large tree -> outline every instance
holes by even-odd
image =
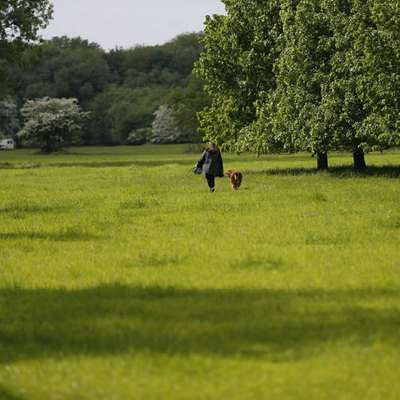
[[[331,149],[352,151],[355,169],[365,169],[364,151],[383,149],[400,143],[398,125],[399,119],[400,61],[399,54],[400,32],[400,4],[389,0],[371,0],[367,1],[353,0],[300,0],[296,2],[283,0],[284,49],[276,63],[277,83],[276,113],[263,113],[265,125],[272,127],[272,135],[282,134],[282,130],[290,133],[285,138],[293,143],[293,138],[300,149],[310,150],[318,154],[319,166],[327,169],[327,151]]]
[[[335,46],[337,50],[332,60],[332,79],[328,94],[331,104],[328,111],[335,115],[336,129],[336,140],[342,148],[353,152],[354,165],[356,169],[365,168],[364,151],[377,150],[400,144],[400,132],[399,128],[400,114],[400,2],[391,0],[357,0],[337,1],[337,7],[332,7],[328,0],[325,0],[325,9],[330,14],[335,34]]]
[[[249,1],[233,0],[224,0],[227,16],[215,15],[206,19],[205,32],[200,41],[204,49],[194,71],[205,81],[205,89],[212,99],[212,104],[199,114],[201,130],[206,139],[215,141],[227,147],[236,148],[243,133],[255,120],[257,115],[257,104],[260,99],[275,89],[276,84],[273,67],[280,50],[281,22],[279,16],[279,0],[253,0]]]
[[[399,144],[400,78],[400,3],[389,0],[250,0],[245,2],[238,0],[225,0],[227,15],[208,18],[202,43],[205,49],[197,66],[197,71],[206,82],[206,88],[212,99],[212,106],[200,114],[200,123],[205,136],[240,150],[251,150],[259,153],[280,150],[293,151],[308,150],[318,155],[318,168],[324,169],[328,167],[327,151],[332,150],[347,150],[352,151],[356,170],[365,167],[364,152]]]
[[[282,50],[275,61],[274,68],[276,80],[276,88],[273,94],[266,96],[259,102],[258,113],[258,118],[252,130],[248,131],[250,138],[244,138],[251,141],[252,137],[267,144],[279,142],[283,149],[291,151],[308,150],[317,156],[317,169],[328,169],[328,151],[336,145],[333,139],[335,132],[334,122],[335,116],[325,110],[330,100],[326,95],[326,86],[330,82],[332,69],[330,62],[335,50],[332,26],[328,15],[323,7],[323,0],[301,0],[294,2],[290,0],[282,0],[280,16],[283,28],[282,39]]]

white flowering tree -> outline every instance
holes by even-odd
[[[47,97],[42,99],[32,100],[27,101],[21,110],[25,123],[23,128],[18,134],[22,140],[34,145],[38,145],[43,152],[50,153],[58,150],[67,145],[79,143],[80,135],[82,129],[82,125],[88,116],[88,112],[83,112],[80,107],[77,100],[72,98],[68,99],[50,98]]]
[[[154,121],[152,125],[153,135],[151,142],[154,143],[173,143],[178,142],[181,135],[182,135],[178,126],[178,122],[176,118],[174,110],[170,107],[166,105],[161,105],[155,113],[154,112],[155,117]]]

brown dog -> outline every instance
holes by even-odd
[[[233,190],[238,190],[242,182],[243,176],[241,172],[234,170],[228,170],[225,175],[229,178]]]

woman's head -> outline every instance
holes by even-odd
[[[207,146],[207,149],[213,151],[219,150],[218,149],[217,144],[213,142],[209,142]]]

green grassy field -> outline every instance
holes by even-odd
[[[225,155],[225,168],[238,168],[245,173],[243,188],[233,193],[226,179],[217,180],[217,193],[208,193],[204,179],[189,172],[199,155],[183,153],[182,145],[109,148],[76,148],[65,154],[47,156],[28,151],[0,152],[0,400],[105,399],[219,399],[399,399],[400,387],[399,372],[400,356],[400,184],[400,152],[367,155],[367,163],[372,166],[363,176],[351,173],[349,155],[336,154],[331,157],[332,172],[317,175],[314,171],[315,160],[305,154],[260,157]]]

